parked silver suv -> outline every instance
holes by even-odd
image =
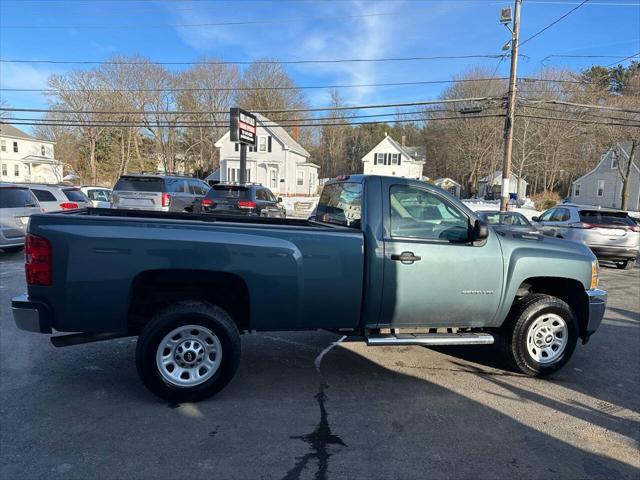
[[[194,178],[180,175],[152,174],[142,173],[121,176],[115,185],[112,192],[112,208],[121,209],[148,210],[178,212],[191,211],[193,205],[203,198],[209,190],[209,185],[204,181]]]
[[[562,204],[548,210],[538,217],[532,217],[541,227],[541,231],[546,235],[580,242],[586,244],[598,258],[613,261],[619,269],[632,267],[640,252],[640,228],[626,212],[619,210],[571,204]]]
[[[36,213],[40,213],[43,211],[33,193],[29,190],[27,186],[15,184],[0,182],[0,249],[9,252],[18,251],[23,248],[25,237],[26,228],[31,214]]]

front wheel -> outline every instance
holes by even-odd
[[[560,299],[546,294],[530,294],[522,299],[515,307],[511,320],[503,329],[504,337],[503,345],[509,358],[520,371],[530,376],[546,376],[558,370],[568,362],[576,347],[578,335],[578,326],[574,315],[568,304]]]
[[[141,379],[147,388],[161,398],[175,402],[196,402],[210,397],[225,387],[234,375],[239,363],[241,347],[238,329],[228,314],[219,307],[203,302],[179,302],[158,313],[143,330],[137,342],[136,357],[137,370]]]

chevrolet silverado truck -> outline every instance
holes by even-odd
[[[497,344],[517,369],[530,376],[545,376],[561,368],[571,358],[579,338],[585,343],[601,324],[608,294],[598,288],[598,262],[586,245],[524,232],[501,232],[491,229],[455,197],[433,185],[403,178],[355,175],[330,180],[324,187],[314,216],[308,220],[219,216],[207,214],[92,209],[32,215],[28,228],[25,257],[28,294],[12,300],[12,310],[19,329],[46,334],[68,332],[50,337],[56,347],[126,336],[137,336],[136,361],[139,377],[154,394],[171,401],[198,401],[214,395],[232,379],[241,358],[240,333],[259,331],[327,330],[365,341],[372,346]]]

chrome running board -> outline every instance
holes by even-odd
[[[406,334],[384,335],[372,335],[366,337],[367,345],[372,346],[391,346],[414,345],[428,345],[432,346],[443,345],[470,345],[493,344],[495,340],[494,336],[488,333],[453,333],[439,334],[435,333],[433,334]]]

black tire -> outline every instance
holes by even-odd
[[[513,307],[508,323],[503,328],[502,347],[508,358],[519,371],[530,376],[546,376],[557,371],[569,361],[576,347],[578,336],[578,324],[573,312],[567,303],[560,299],[549,295],[541,294],[528,294]],[[566,324],[568,332],[567,342],[562,353],[552,363],[542,364],[535,359],[529,352],[527,346],[527,336],[529,328],[535,320],[545,314],[555,314],[561,317]]]
[[[624,260],[622,261],[617,261],[615,262],[616,268],[625,270],[629,270],[633,268],[636,261],[632,260]]]
[[[159,397],[172,402],[196,402],[209,398],[224,388],[234,376],[239,364],[241,353],[241,345],[240,336],[236,325],[228,314],[219,307],[202,301],[191,301],[178,303],[157,313],[144,328],[137,342],[136,355],[136,362],[138,373],[142,381],[149,390]],[[211,378],[198,385],[187,387],[173,385],[163,378],[156,363],[156,354],[161,341],[171,331],[184,325],[199,325],[212,331],[220,342],[222,351],[220,365]]]
[[[22,249],[23,251],[24,246],[20,245],[22,246],[5,247],[1,249],[6,253],[16,253],[21,251]]]

